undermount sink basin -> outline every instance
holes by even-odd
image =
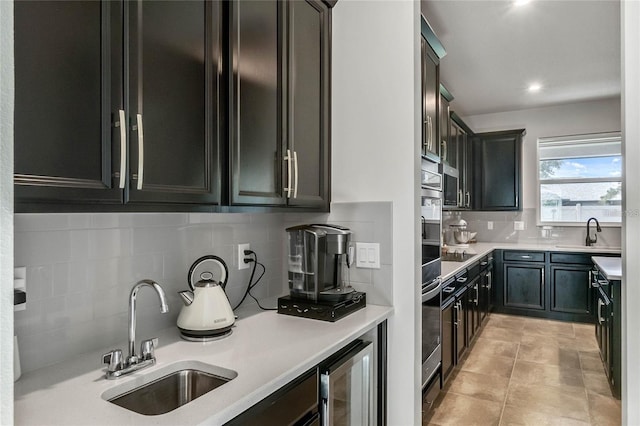
[[[115,387],[103,393],[102,398],[114,404],[143,415],[158,415],[170,412],[221,386],[237,377],[237,372],[223,368],[195,361],[182,361],[142,376],[134,380]]]
[[[567,248],[584,250],[593,251],[620,251],[622,247],[606,246],[597,246],[575,245],[565,245],[559,244],[555,246],[558,248]]]

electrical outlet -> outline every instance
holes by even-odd
[[[247,259],[251,259],[251,255],[245,255],[244,252],[246,250],[250,250],[250,246],[249,242],[244,244],[238,244],[238,270],[247,269],[250,267],[250,263],[245,263],[244,260]]]
[[[525,229],[524,225],[524,221],[514,221],[514,230],[520,230],[520,231]]]
[[[487,224],[487,229],[489,230],[493,230],[494,226],[493,221],[488,221]]]

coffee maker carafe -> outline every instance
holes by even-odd
[[[323,224],[316,225],[302,225],[288,228],[288,282],[291,297],[295,299],[304,299],[319,302],[337,302],[346,300],[352,297],[354,290],[349,284],[348,269],[353,259],[353,249],[350,244],[351,232],[348,228],[335,225]]]

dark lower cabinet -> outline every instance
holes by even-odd
[[[331,12],[326,4],[318,0],[286,1],[267,0],[263,1],[234,1],[230,3],[231,15],[230,49],[233,62],[229,64],[230,106],[230,205],[297,206],[328,210],[330,191],[330,84]]]
[[[456,361],[456,332],[457,330],[456,315],[457,306],[455,298],[450,298],[448,302],[442,305],[442,337],[441,341],[442,353],[442,360],[441,369],[443,382],[447,379],[452,371]]]
[[[592,293],[589,275],[591,268],[589,265],[560,265],[552,264],[550,267],[550,310],[556,312],[565,313],[584,316],[584,320],[588,321],[592,316],[593,311],[592,302]]]
[[[504,262],[504,307],[531,309],[540,310],[545,310],[545,265],[532,264],[509,262]]]
[[[504,250],[495,250],[496,261],[495,278],[495,296],[489,299],[495,301],[494,310],[510,314],[532,316],[559,320],[590,323],[596,323],[597,294],[592,283],[592,256],[612,256],[612,254],[528,251]]]
[[[595,333],[604,367],[612,393],[617,398],[621,398],[621,380],[622,376],[621,363],[622,340],[621,329],[621,282],[618,280],[610,280],[596,269],[595,273],[600,275],[594,281],[596,297],[596,305],[595,310],[596,318]]]

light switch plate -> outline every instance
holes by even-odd
[[[380,247],[379,243],[356,243],[356,267],[361,268],[367,268],[380,269]]]
[[[493,230],[494,226],[493,221],[488,221],[487,224],[487,229],[489,230]]]

